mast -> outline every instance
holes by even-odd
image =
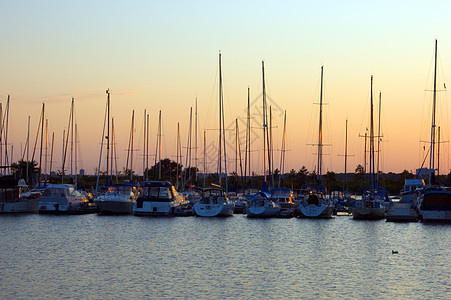
[[[370,97],[371,101],[371,105],[370,126],[370,154],[369,152],[370,158],[370,188],[373,192],[375,188],[374,179],[375,181],[374,170],[375,163],[374,152],[374,130],[373,109],[373,77],[371,74],[371,93]]]
[[[65,139],[66,135],[65,133],[65,129],[63,129],[62,144],[62,169],[61,184],[65,183],[64,182],[64,166],[65,150]],[[98,182],[98,177],[97,180]],[[97,191],[97,188],[96,189]]]
[[[207,163],[206,150],[206,132],[204,129],[204,188],[206,185],[206,178],[207,174],[206,167]]]
[[[250,99],[249,101],[250,95],[250,88],[248,86],[248,96],[247,115],[246,134],[245,140],[246,138],[245,147],[245,163],[244,180],[247,185],[247,172],[248,160],[250,160],[250,155],[248,158],[248,148],[249,130],[249,121],[250,123],[249,109],[250,103],[249,105]],[[250,166],[249,168],[249,177],[250,175]]]
[[[218,185],[221,185],[222,161],[221,151],[222,147],[222,121],[221,123],[222,117],[222,79],[221,58],[221,52],[219,52],[219,137],[218,158]]]
[[[235,181],[237,184],[238,180],[238,120],[236,117],[236,128],[235,147]]]
[[[380,144],[381,136],[380,132],[381,126],[381,91],[379,94],[379,106],[378,121],[378,125],[377,144],[377,167],[376,184],[376,188],[379,188],[379,181],[380,177],[379,173],[380,159]]]
[[[345,164],[344,169],[345,173],[344,184],[344,191],[348,190],[347,189],[347,139],[348,119],[346,119],[345,134]]]
[[[269,133],[268,142],[269,142],[268,149],[268,158],[269,166],[270,184],[271,188],[274,188],[274,179],[273,168],[274,163],[273,154],[273,147],[272,122],[272,107],[270,104],[270,108],[269,110],[270,114],[269,123],[268,135]]]
[[[146,159],[145,161],[146,153],[146,109],[144,109],[143,129],[143,164],[143,181],[145,181],[145,165]]]
[[[286,138],[286,111],[285,109],[284,116],[284,125],[282,143],[281,155],[280,164],[280,171],[278,187],[279,189],[281,185],[281,180],[283,173],[285,162],[285,156]]]
[[[29,186],[30,185],[29,178],[29,141],[30,123],[30,116],[28,116],[27,136],[27,157],[26,170],[27,168],[26,175],[26,182]],[[0,113],[1,115],[1,111],[0,109]],[[0,119],[1,121],[1,116]]]
[[[39,169],[38,182],[39,186],[41,186],[41,182],[42,164],[42,157],[43,137],[44,125],[45,107],[45,103],[43,103],[42,106],[42,114],[41,131],[41,135],[40,154]],[[8,104],[9,102],[9,96],[8,98]],[[63,175],[64,173],[64,168],[63,170]]]
[[[109,162],[110,142],[110,93],[109,89],[106,90],[107,96],[107,133],[106,137],[107,141],[107,152],[106,161],[107,165],[106,176],[106,185],[108,186],[110,185],[109,178]]]
[[[190,116],[189,129],[187,142],[186,153],[186,160],[185,158],[186,163],[184,173],[184,181],[186,184],[187,180],[187,168],[188,170],[188,185],[190,182],[191,178],[190,174],[191,162],[191,142],[192,122],[192,106],[190,109]]]
[[[264,162],[264,183],[268,182],[267,181],[266,159],[266,132],[267,126],[266,121],[266,100],[265,85],[264,66],[264,61],[262,61],[262,73],[263,81],[262,79],[263,85],[263,110],[262,108],[263,116],[263,143],[264,147],[263,151],[264,155],[263,154]]]
[[[431,138],[430,161],[429,167],[430,171],[429,182],[429,184],[433,184],[435,180],[435,131],[436,123],[435,125],[436,119],[436,92],[437,92],[436,88],[437,66],[437,38],[435,41],[435,47],[434,68],[433,91],[433,106],[432,115]]]
[[[52,169],[53,158],[54,148],[54,132],[52,132],[52,138],[51,149],[50,164],[49,174],[51,175]]]
[[[161,109],[159,112],[159,125],[158,142],[159,150],[158,154],[159,158],[159,173],[158,180],[161,180]]]
[[[78,136],[77,123],[74,124],[75,128],[75,140],[74,138],[75,148],[74,156],[75,160],[74,161],[75,171],[74,176],[75,174],[75,184],[78,185],[78,163],[77,165],[78,159],[78,142],[77,140]]]
[[[44,169],[45,183],[47,180],[47,164],[48,164],[47,160],[48,154],[47,156],[48,142],[48,119],[46,119],[45,130],[45,147],[44,164]]]
[[[146,129],[147,136],[146,155],[146,182],[148,179],[148,167],[149,149],[149,138],[150,126],[149,119],[149,115],[148,113],[146,118],[147,118],[146,122],[147,126],[147,131]]]
[[[116,183],[118,183],[118,179],[117,162],[117,152],[116,143],[115,132],[114,121],[114,117],[112,117],[111,120],[111,173],[113,177],[113,159],[114,161],[114,165],[115,171]]]
[[[70,173],[73,181],[74,172],[73,174],[73,163],[74,155],[73,157],[74,151],[74,117],[74,98],[72,98],[71,107],[70,123],[71,141],[70,146],[71,144],[70,163]]]
[[[317,171],[317,178],[318,184],[321,184],[322,180],[322,145],[323,147],[322,140],[322,110],[323,102],[322,104],[323,90],[323,66],[321,66],[321,75],[320,96],[320,106],[319,125],[318,146],[318,156],[317,161],[318,159],[317,166],[318,164]]]
[[[176,187],[178,190],[179,186],[178,187],[179,179],[179,153],[180,135],[180,129],[179,122],[177,122],[177,131],[176,152],[177,152],[176,157],[177,164],[176,165]]]
[[[133,182],[133,159],[134,141],[134,110],[132,110],[132,118],[131,135],[131,151],[130,156],[131,160],[130,165],[130,181]]]
[[[7,103],[6,108],[6,118],[5,137],[5,166],[9,166],[10,163],[8,159],[8,130],[9,118],[10,100],[10,95],[8,95]],[[8,170],[9,173],[9,167],[7,170]]]
[[[440,126],[438,126],[438,136],[437,149],[438,147],[437,152],[437,179],[440,174],[439,170],[440,166]]]
[[[100,175],[100,170],[102,158],[102,152],[104,143],[105,135],[105,126],[107,117],[108,103],[105,108],[104,121],[104,123],[102,133],[100,146],[100,150],[99,161],[97,171],[96,188],[96,192],[98,192],[99,181]],[[63,134],[63,149],[64,147],[64,132]],[[108,89],[107,92],[108,94]]]
[[[198,177],[198,119],[197,102],[197,98],[196,96],[195,107],[195,184],[197,187]]]

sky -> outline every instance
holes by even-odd
[[[248,87],[250,91],[252,123],[251,169],[258,174],[263,174],[261,127],[262,61],[264,61],[266,93],[273,110],[272,123],[274,166],[280,168],[283,131],[283,112],[287,114],[286,146],[284,171],[316,168],[316,147],[311,145],[318,143],[320,68],[324,65],[323,141],[324,145],[323,171],[344,172],[345,126],[348,119],[348,172],[353,172],[356,166],[364,163],[364,136],[370,117],[370,76],[374,76],[373,96],[376,126],[379,97],[381,92],[381,122],[380,169],[384,172],[414,171],[422,165],[428,144],[419,142],[430,140],[432,90],[435,39],[438,39],[438,86],[441,91],[451,69],[451,1],[436,1],[432,4],[424,1],[108,1],[0,1],[0,39],[0,99],[5,113],[6,99],[10,94],[10,113],[8,131],[8,146],[15,162],[25,153],[28,117],[30,117],[30,153],[34,145],[43,102],[50,135],[55,134],[53,168],[61,170],[63,134],[68,125],[71,97],[75,99],[75,120],[78,128],[77,143],[78,155],[77,166],[92,174],[99,162],[106,101],[106,88],[111,90],[111,114],[114,118],[118,170],[125,168],[131,125],[131,111],[135,110],[134,170],[142,175],[143,161],[143,121],[145,108],[150,118],[150,162],[155,159],[159,110],[162,115],[162,156],[176,161],[177,145],[177,123],[180,123],[180,138],[185,165],[191,107],[198,103],[198,168],[203,171],[204,155],[207,160],[207,171],[215,173],[217,164],[218,116],[218,54],[221,50],[227,142],[228,170],[235,171],[235,119],[239,120],[241,150],[244,151]],[[449,106],[445,90],[437,94],[437,123],[441,128],[441,141],[450,141]],[[440,173],[448,173],[451,167],[448,142],[440,145]],[[206,134],[207,155],[204,154],[204,130]],[[194,136],[192,136],[192,155],[194,164]]]

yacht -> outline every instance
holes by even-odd
[[[374,192],[368,192],[363,195],[362,199],[356,200],[354,206],[352,210],[352,215],[353,219],[360,220],[377,220],[384,219],[385,215],[385,208],[384,201],[379,198],[374,197]]]
[[[87,198],[74,188],[73,184],[49,184],[45,189],[39,199],[38,205],[39,209],[39,213],[66,214],[94,213],[96,211],[96,207],[90,204]]]
[[[392,199],[391,204],[385,214],[386,222],[414,222],[418,221],[418,213],[416,209],[417,197],[421,190],[425,187],[424,180],[420,179],[406,179],[404,187],[401,191],[399,199]]]
[[[95,200],[98,210],[98,214],[131,214],[133,206],[137,197],[137,189],[133,184],[129,183],[120,183],[109,186],[107,191],[104,195],[100,196]]]
[[[418,204],[419,218],[423,221],[442,221],[451,222],[451,187],[438,186],[430,186],[424,189],[420,194],[418,198]]]
[[[200,201],[194,204],[193,209],[195,215],[203,217],[230,216],[232,216],[234,211],[235,206],[235,202],[231,200],[227,197],[222,189],[218,187],[208,187],[204,188],[199,189],[201,197]]]
[[[138,216],[141,215],[164,216],[186,215],[190,213],[191,209],[189,205],[189,201],[179,194],[171,183],[166,181],[150,181],[142,183],[142,189],[138,197],[133,206],[133,214]]]

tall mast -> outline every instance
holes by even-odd
[[[245,141],[245,165],[244,180],[247,184],[247,172],[248,160],[251,158],[249,157],[248,156],[248,147],[249,129],[249,123],[250,119],[249,114],[249,101],[250,95],[249,97],[250,92],[250,88],[248,86],[248,97],[247,116],[246,130]],[[250,167],[249,169],[249,176],[250,174]]]
[[[65,183],[64,182],[64,169],[65,151],[65,145],[66,141],[65,140],[66,138],[65,129],[63,130],[62,143],[62,169],[61,184]],[[96,191],[98,186],[98,185],[99,184],[97,184],[96,188]],[[97,177],[97,182],[98,183],[98,178]],[[40,186],[40,183],[39,184]]]
[[[109,178],[109,162],[110,142],[110,93],[109,89],[106,90],[107,96],[107,133],[106,137],[107,141],[107,152],[106,161],[107,165],[106,176],[106,185],[108,186],[110,185]]]
[[[71,141],[70,145],[71,149],[70,158],[70,173],[73,180],[74,173],[73,170],[74,148],[74,106],[74,98],[72,98],[71,105],[71,114],[70,118],[71,122],[70,123]]]
[[[196,96],[195,107],[195,183],[197,187],[198,175],[198,119],[197,102],[197,98]]]
[[[177,190],[179,187],[178,182],[179,184],[179,153],[180,135],[180,130],[179,121],[177,124],[177,131],[176,152],[177,153],[176,156],[177,156],[176,161],[177,162],[176,167],[176,186]]]
[[[8,95],[7,103],[6,108],[6,118],[5,137],[5,166],[9,166],[10,163],[8,159],[8,130],[9,118],[10,100],[10,95]],[[7,170],[8,170],[9,173],[9,167]]]
[[[158,142],[159,150],[158,154],[159,158],[159,175],[158,180],[161,180],[161,146],[162,148],[161,143],[161,109],[159,112],[159,130],[158,137],[159,141]]]
[[[42,165],[42,155],[43,139],[44,125],[45,107],[45,103],[43,103],[42,106],[42,114],[41,131],[41,136],[40,153],[39,171],[38,181],[39,186],[41,185],[41,181]],[[9,98],[8,96],[8,100],[9,102]],[[64,171],[63,169],[63,173],[64,175]]]
[[[280,164],[280,170],[278,187],[280,188],[281,184],[281,180],[283,173],[285,162],[285,156],[286,130],[286,111],[285,109],[284,116],[284,125],[282,142]]]
[[[186,184],[187,180],[187,169],[188,171],[188,183],[190,182],[190,178],[191,158],[191,145],[192,119],[192,106],[190,109],[190,116],[189,129],[187,141],[186,153],[186,157],[185,161],[186,161],[184,173],[184,181]]]
[[[318,184],[321,184],[322,180],[322,145],[323,147],[322,140],[322,109],[323,103],[322,105],[323,87],[323,66],[321,66],[321,74],[320,95],[320,105],[319,125],[318,146],[318,156],[317,161],[318,159],[317,166],[318,164],[317,171],[317,178]]]
[[[207,163],[206,150],[206,132],[204,129],[204,188],[206,185],[206,180],[207,172],[206,167]]]
[[[273,166],[274,162],[273,157],[273,146],[272,127],[272,107],[271,104],[269,110],[270,114],[269,123],[268,136],[268,158],[269,168],[270,184],[271,188],[274,188],[274,181]]]
[[[52,170],[53,157],[54,147],[54,132],[52,132],[52,137],[51,148],[50,163],[49,174],[51,174]]]
[[[146,109],[144,109],[143,129],[143,163],[143,181],[145,181],[145,166],[146,148]]]
[[[116,183],[118,183],[118,179],[117,162],[117,154],[116,141],[115,134],[114,117],[112,117],[111,120],[111,173],[113,177],[113,160],[114,162],[114,172],[116,180]]]
[[[440,126],[438,126],[438,136],[437,149],[438,147],[437,152],[437,178],[440,174],[440,168],[439,170],[440,166]]]
[[[74,155],[75,161],[74,159],[75,171],[74,173],[75,177],[75,182],[78,186],[78,151],[78,136],[77,123],[74,124],[75,128],[75,141],[74,139],[75,145],[75,150]]]
[[[235,152],[235,181],[237,184],[238,180],[238,133],[238,119],[236,119],[236,130],[235,145],[236,143]]]
[[[429,167],[430,171],[429,182],[431,184],[433,184],[435,172],[435,131],[436,123],[435,125],[436,119],[436,92],[437,58],[437,40],[435,40],[435,48],[434,69],[433,90],[433,105],[432,116],[431,137],[430,162]]]
[[[262,111],[263,115],[263,143],[264,147],[263,150],[264,156],[263,154],[264,166],[264,181],[266,184],[267,180],[266,160],[266,132],[267,126],[266,121],[266,98],[265,85],[264,66],[264,61],[262,61],[262,75],[263,81],[262,79],[263,85],[262,83],[263,89],[263,107]]]
[[[348,119],[346,119],[345,136],[345,163],[344,170],[345,174],[344,183],[344,191],[348,190],[347,189],[347,135],[348,123]]]
[[[147,114],[146,119],[147,128],[146,133],[147,135],[146,140],[147,138],[146,153],[146,169],[145,167],[146,173],[146,182],[148,179],[148,166],[149,148],[149,133],[150,131],[149,114]]]
[[[375,179],[374,172],[375,161],[374,154],[374,130],[373,109],[373,77],[371,74],[371,93],[370,97],[371,101],[371,105],[370,126],[370,151],[369,156],[370,154],[370,188],[373,192],[375,187],[374,181]]]
[[[222,147],[222,121],[221,123],[222,117],[222,79],[221,58],[221,52],[219,52],[219,137],[218,158],[218,185],[221,185],[222,161],[221,151]]]
[[[48,139],[48,119],[46,119],[45,130],[45,147],[44,164],[44,171],[45,181],[47,181],[47,163],[48,165],[47,159]]]
[[[133,182],[133,160],[134,142],[134,110],[132,110],[132,119],[131,136],[131,151],[130,155],[131,159],[130,168],[130,181]]]
[[[28,116],[27,136],[27,159],[26,170],[27,168],[26,175],[26,182],[29,186],[30,185],[29,178],[29,141],[30,123],[30,116]],[[1,115],[1,111],[0,113]],[[1,117],[0,119],[1,121]]]
[[[379,106],[378,121],[378,125],[377,144],[377,165],[376,184],[376,188],[379,188],[379,180],[380,174],[379,176],[380,158],[380,144],[381,136],[380,132],[381,126],[381,91],[379,94]]]

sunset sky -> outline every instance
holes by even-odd
[[[429,140],[431,112],[432,88],[434,64],[434,40],[438,39],[438,88],[442,91],[451,71],[451,1],[443,1],[257,1],[1,1],[0,100],[5,110],[7,95],[11,97],[8,143],[14,147],[13,161],[20,159],[27,138],[27,119],[31,117],[30,147],[34,146],[42,102],[46,104],[46,117],[49,121],[49,134],[55,133],[55,150],[52,170],[61,169],[62,135],[68,124],[71,98],[74,97],[79,149],[78,167],[92,174],[98,163],[106,100],[106,88],[111,90],[111,113],[115,120],[118,169],[125,167],[132,113],[135,109],[135,172],[142,175],[143,124],[144,108],[150,114],[151,128],[150,153],[154,155],[158,121],[158,111],[162,111],[162,156],[176,160],[177,121],[180,123],[182,145],[186,148],[190,111],[198,98],[198,131],[199,169],[203,171],[203,132],[207,129],[207,144],[217,148],[218,98],[218,51],[222,53],[225,117],[226,126],[234,126],[236,117],[240,120],[241,140],[243,150],[248,87],[250,88],[253,135],[261,134],[261,100],[262,84],[261,63],[264,59],[268,102],[272,105],[275,167],[279,167],[283,125],[283,111],[287,110],[286,172],[306,166],[310,171],[316,167],[316,150],[311,144],[317,143],[320,78],[320,67],[324,65],[324,143],[329,145],[324,150],[323,171],[344,172],[344,155],[345,123],[348,119],[348,168],[352,172],[358,164],[363,164],[364,139],[360,137],[368,126],[370,106],[370,76],[374,76],[375,121],[377,125],[378,95],[382,93],[381,129],[383,136],[381,146],[381,171],[396,172],[419,169],[425,154],[421,140]],[[441,141],[450,141],[449,103],[446,92],[438,92],[437,124],[441,127]],[[262,151],[263,142],[253,137],[252,168],[258,175],[263,173]],[[440,173],[449,173],[450,167],[449,142],[440,146]],[[228,131],[228,170],[235,171],[235,132]],[[215,172],[217,155],[211,152],[207,157],[208,171]]]

